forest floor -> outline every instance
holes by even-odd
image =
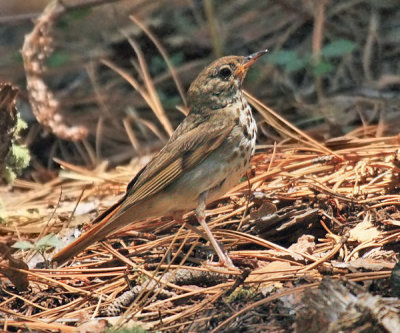
[[[44,13],[33,27],[7,26],[4,31],[34,32],[22,47],[24,66],[14,62],[0,68],[0,80],[18,85],[27,78],[29,88],[21,90],[18,110],[29,126],[21,136],[31,155],[31,166],[10,185],[0,185],[0,269],[2,286],[0,290],[0,325],[4,331],[25,331],[102,332],[107,326],[130,327],[131,331],[208,332],[395,332],[400,326],[400,290],[398,257],[400,234],[400,108],[398,66],[400,50],[395,40],[395,22],[400,12],[390,1],[370,9],[368,1],[340,1],[310,8],[306,0],[298,14],[289,1],[273,1],[267,6],[249,0],[235,7],[214,3],[214,12],[205,5],[204,16],[196,16],[198,9],[175,2],[168,9],[160,2],[133,1],[135,17],[117,22],[125,28],[123,33],[105,24],[106,38],[97,36],[94,27],[115,4],[119,14],[132,9],[125,0],[98,7]],[[257,151],[247,176],[227,194],[207,207],[207,221],[213,233],[229,254],[237,269],[229,269],[211,264],[217,261],[208,242],[186,227],[168,217],[136,222],[88,248],[61,268],[50,263],[55,248],[62,247],[82,232],[91,228],[93,219],[122,196],[128,183],[162,145],[187,111],[183,90],[206,63],[220,53],[244,53],[261,49],[272,44],[271,55],[249,79],[246,94],[256,116],[259,129]],[[164,64],[160,39],[169,53],[170,67]],[[185,223],[198,226],[194,215],[192,211],[184,216]],[[220,34],[211,34],[217,21],[224,28]],[[174,23],[167,19],[175,11],[181,15]],[[196,29],[182,31],[191,21]],[[127,61],[128,50],[137,57]],[[84,38],[75,37],[80,28]],[[46,94],[31,94],[36,89]],[[224,30],[238,31],[224,35]]]

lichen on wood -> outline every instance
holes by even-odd
[[[18,116],[16,105],[16,97],[18,93],[18,89],[7,83],[0,83],[0,180],[4,180],[9,183],[13,181],[17,175],[21,173],[28,165],[30,160],[29,151],[22,145],[18,144],[19,133],[25,126],[22,120]]]

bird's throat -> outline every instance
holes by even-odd
[[[242,93],[240,89],[226,89],[228,90],[218,91],[219,90],[210,91],[207,93],[201,93],[201,90],[197,93],[193,93],[189,95],[188,102],[192,112],[199,112],[203,113],[214,112],[219,109],[223,109],[237,102],[242,97]]]

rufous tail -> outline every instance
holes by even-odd
[[[72,258],[79,253],[92,244],[108,235],[103,232],[106,228],[112,221],[110,221],[115,215],[119,210],[125,198],[122,199],[109,208],[97,217],[93,222],[97,224],[70,244],[61,250],[52,258],[52,262],[56,263],[56,265],[60,265],[64,263],[68,260]]]

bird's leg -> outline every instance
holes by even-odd
[[[195,233],[199,236],[205,239],[208,239],[208,237],[206,233],[205,233],[195,226],[190,224],[190,223],[185,222],[182,216],[180,215],[174,215],[173,217],[176,223],[180,224],[184,224],[184,226],[190,230]],[[227,253],[224,250],[223,245],[221,244],[216,240],[217,243],[220,248],[222,249],[223,253]]]
[[[200,230],[195,226],[192,225],[188,223],[184,223],[185,227],[189,229],[195,233],[199,236],[205,239],[208,239],[208,237],[205,233]]]
[[[200,236],[201,237],[207,239],[207,235],[196,227],[190,224],[185,222],[182,215],[178,214],[174,214],[173,217],[174,221],[179,224],[183,224],[184,226]]]
[[[199,202],[195,212],[196,212],[196,216],[199,223],[203,228],[207,236],[207,237],[218,256],[220,264],[223,266],[231,267],[235,267],[232,262],[228,255],[224,253],[207,225],[205,219],[205,214],[206,200],[208,192],[206,191],[201,193],[199,197]]]

